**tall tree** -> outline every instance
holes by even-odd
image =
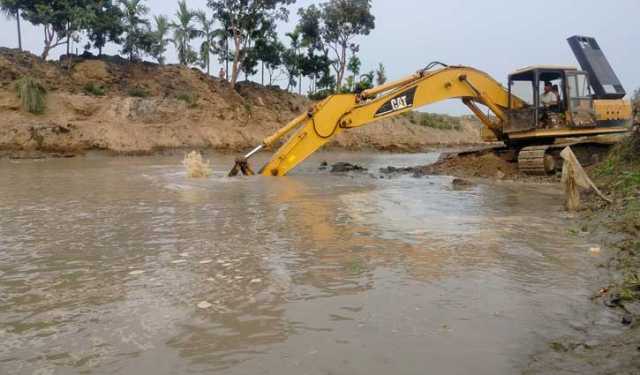
[[[120,43],[120,38],[124,30],[122,19],[123,15],[122,10],[111,0],[97,0],[92,5],[91,15],[86,30],[88,39],[93,43],[93,47],[98,49],[98,55],[102,55],[102,48],[109,42]]]
[[[151,51],[151,55],[157,60],[160,65],[164,65],[165,61],[165,55],[169,42],[171,41],[167,36],[170,30],[170,23],[167,17],[163,15],[154,16],[154,25],[155,29],[153,31],[154,43]]]
[[[315,92],[318,87],[318,80],[325,75],[330,74],[331,60],[328,55],[329,51],[323,40],[321,24],[322,11],[314,5],[308,7],[299,9],[298,13],[300,17],[299,22],[296,28],[302,35],[301,46],[306,49],[306,54],[303,63],[303,70],[302,74],[311,78],[311,91]],[[329,81],[324,80],[325,83]]]
[[[297,80],[300,73],[300,60],[299,55],[294,48],[288,48],[283,51],[282,56],[282,61],[283,67],[287,75],[287,90],[289,90],[297,85],[298,80]]]
[[[149,21],[144,17],[148,14],[149,8],[143,2],[143,0],[118,0],[123,14],[123,25],[126,36],[123,41],[122,49],[122,53],[129,55],[130,61],[133,61],[149,48]]]
[[[357,49],[352,49],[352,54],[348,61],[347,66],[347,71],[351,74],[346,77],[345,84],[342,85],[341,90],[343,92],[349,92],[354,91],[357,87],[357,79],[362,65],[361,61],[357,55]]]
[[[16,0],[0,0],[0,11],[8,18],[15,18],[17,25],[18,48],[22,51],[22,38],[20,10],[20,1]]]
[[[86,27],[91,18],[92,0],[32,0],[28,1],[21,1],[22,17],[34,25],[41,25],[44,30],[44,47],[41,57],[45,60],[53,48],[69,42],[70,38],[75,31]]]
[[[386,71],[385,66],[381,63],[379,63],[377,68],[375,72],[376,82],[378,86],[385,84],[387,81]]]
[[[206,69],[208,75],[210,74],[211,60],[211,55],[217,53],[217,42],[218,38],[224,38],[225,35],[224,30],[215,28],[215,20],[207,17],[206,13],[202,11],[198,11],[195,15],[199,25],[201,35],[203,39],[199,50],[201,67]]]
[[[263,32],[273,24],[277,20],[286,20],[288,17],[288,12],[284,5],[292,4],[296,0],[208,0],[208,6],[213,10],[215,18],[220,21],[224,29],[231,33],[231,38],[234,44],[232,72],[230,81],[233,87],[237,81],[241,62],[246,57],[251,40],[257,32]]]
[[[371,0],[331,0],[321,5],[322,17],[323,24],[321,29],[324,42],[334,54],[334,69],[336,73],[337,89],[340,90],[347,66],[348,62],[347,51],[358,46],[354,41],[357,36],[364,35],[368,35],[375,26],[375,18],[371,12]]]
[[[274,74],[282,64],[282,55],[285,48],[283,44],[278,39],[277,33],[275,31],[269,33],[264,37],[256,40],[253,50],[257,60],[261,61],[262,71],[261,84],[265,84],[264,70],[266,69],[268,74],[268,84],[273,85]]]
[[[302,47],[302,35],[297,28],[290,32],[285,34],[289,38],[290,50],[288,58],[290,59],[290,63],[295,65],[297,67],[295,69],[290,71],[296,71],[298,75],[297,79],[297,83],[299,87],[299,94],[301,94],[302,86],[302,77],[304,69],[304,57],[300,51]]]
[[[177,20],[171,24],[173,31],[173,42],[178,54],[179,63],[184,66],[189,65],[197,61],[198,56],[189,43],[195,38],[201,36],[201,31],[197,29],[193,23],[195,16],[194,12],[189,9],[186,3],[186,0],[180,0],[178,3],[178,9],[175,15]]]

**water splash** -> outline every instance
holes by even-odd
[[[192,178],[207,178],[211,173],[210,164],[209,160],[205,161],[200,153],[196,151],[192,151],[186,155],[182,163],[185,167],[187,171],[187,177]]]

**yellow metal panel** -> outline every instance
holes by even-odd
[[[449,99],[460,99],[468,97],[480,99],[480,95],[486,99],[478,101],[484,104],[490,104],[501,109],[507,109],[509,105],[509,98],[508,91],[499,83],[485,73],[469,67],[451,67],[433,72],[406,86],[395,91],[400,92],[417,86],[417,89],[413,106],[381,116],[375,117],[377,110],[390,98],[386,96],[364,103],[354,108],[351,114],[345,117],[346,126],[350,128],[364,125],[376,120],[394,116],[433,103]],[[476,88],[478,92],[460,79],[464,75],[467,81]],[[517,105],[522,103],[518,101]]]
[[[613,127],[611,128],[599,128],[569,129],[541,129],[518,133],[513,133],[509,135],[509,138],[514,140],[518,139],[539,138],[568,137],[568,136],[575,137],[602,134],[621,133],[628,132],[630,128],[622,127]]]
[[[593,105],[594,111],[596,116],[596,120],[600,121],[617,120],[629,120],[632,116],[632,107],[630,102],[625,100],[594,100]]]

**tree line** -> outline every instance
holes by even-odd
[[[120,52],[132,62],[148,57],[163,65],[166,61],[165,56],[170,45],[175,48],[179,64],[186,66],[198,66],[210,74],[212,61],[216,58],[221,63],[226,63],[226,77],[234,87],[241,75],[250,76],[261,73],[262,83],[271,85],[283,77],[288,90],[297,88],[301,93],[303,79],[308,80],[311,93],[317,94],[363,89],[376,83],[381,84],[387,80],[384,68],[380,63],[376,71],[361,72],[362,62],[358,56],[359,50],[358,38],[368,35],[375,27],[375,18],[371,12],[371,0],[330,0],[298,10],[299,20],[292,31],[286,34],[283,41],[277,31],[277,22],[289,20],[289,7],[296,0],[207,0],[208,12],[190,8],[185,0],[179,0],[177,12],[171,17],[164,15],[149,16],[150,10],[144,0],[0,0],[0,8],[6,16],[15,19],[18,32],[18,46],[22,50],[22,35],[21,22],[25,20],[35,26],[42,28],[44,44],[41,56],[45,60],[53,49],[66,45],[68,56],[71,41],[87,40],[84,50],[96,50],[99,57],[107,43],[113,43],[120,47]],[[200,44],[193,46],[194,39]]]

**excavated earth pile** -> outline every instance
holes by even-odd
[[[416,177],[421,177],[431,175],[447,175],[465,178],[482,178],[502,180],[514,180],[530,182],[559,182],[559,177],[555,175],[551,176],[533,176],[524,174],[519,172],[517,163],[501,156],[498,151],[501,146],[494,146],[465,149],[460,151],[443,153],[435,163],[426,165],[403,168],[387,167],[380,170],[380,172],[387,175],[402,174],[410,174]]]

